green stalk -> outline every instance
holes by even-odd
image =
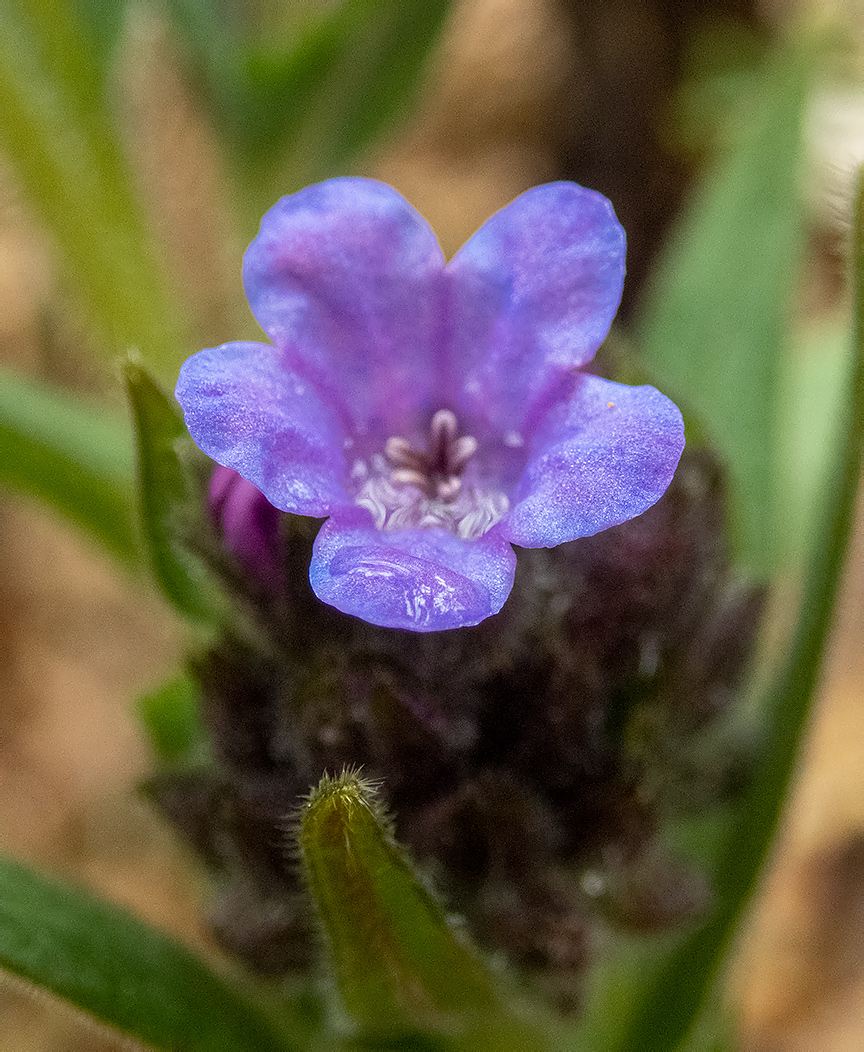
[[[825,487],[824,519],[810,564],[796,633],[789,657],[771,686],[765,703],[766,723],[765,750],[746,800],[742,803],[716,875],[717,908],[705,926],[686,939],[668,961],[650,995],[642,1002],[619,1048],[669,1052],[679,1047],[690,1031],[761,876],[796,769],[801,742],[806,731],[830,628],[853,522],[864,446],[864,184],[859,177],[855,199],[852,266],[854,298],[853,366],[846,417],[849,423]]]

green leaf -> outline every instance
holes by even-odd
[[[306,878],[325,936],[328,955],[345,1009],[366,1034],[393,1038],[412,1034],[412,1029],[472,1033],[466,1047],[508,1049],[544,1047],[537,1034],[509,1013],[477,952],[451,928],[438,905],[398,848],[371,785],[349,770],[336,778],[324,777],[302,809],[298,844]]]
[[[854,362],[847,389],[836,410],[846,425],[828,465],[821,515],[793,645],[787,659],[769,687],[765,701],[765,744],[752,784],[738,810],[714,874],[717,906],[705,925],[689,936],[663,961],[659,978],[641,1002],[619,1047],[623,1050],[638,1047],[649,1052],[672,1052],[686,1038],[711,987],[736,928],[755,889],[779,821],[796,768],[801,741],[807,725],[833,615],[844,559],[851,531],[864,448],[864,190],[859,179],[854,220],[853,267],[854,301]]]
[[[0,860],[0,968],[70,1003],[124,1034],[164,1052],[286,1052],[293,1046],[279,1036],[270,1021],[234,987],[208,970],[204,964],[179,944],[115,906],[102,902],[79,890],[59,885],[12,861]]]
[[[102,343],[111,355],[135,345],[162,366],[172,366],[182,355],[186,336],[178,305],[153,246],[107,106],[105,89],[92,64],[93,44],[67,0],[0,0],[0,147],[37,218],[47,227],[67,280]]]
[[[814,58],[804,46],[789,45],[768,63],[758,94],[745,100],[739,142],[721,161],[686,211],[642,309],[639,330],[645,361],[666,393],[703,424],[710,443],[724,454],[731,480],[733,524],[741,560],[749,570],[763,574],[773,566],[776,529],[775,481],[779,456],[776,441],[777,403],[792,289],[799,273],[803,238],[799,181],[802,151],[801,127]]]
[[[131,566],[141,561],[134,520],[134,455],[128,423],[104,410],[5,371],[0,371],[0,482],[45,502],[100,541],[110,552]]]
[[[186,544],[193,517],[205,515],[200,495],[193,492],[188,473],[177,452],[178,442],[190,441],[177,405],[164,394],[141,365],[129,360],[124,369],[127,388],[133,415],[137,446],[140,507],[144,537],[147,541],[156,578],[168,599],[183,613],[195,620],[209,622],[215,617],[213,597],[203,564],[191,555]]]
[[[163,763],[170,766],[187,768],[205,765],[208,757],[208,749],[199,707],[200,699],[197,684],[189,674],[183,673],[141,696],[137,704],[137,710],[155,753]]]

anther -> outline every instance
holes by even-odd
[[[449,503],[456,499],[462,488],[460,476],[468,461],[478,448],[477,440],[470,435],[459,436],[458,420],[452,411],[443,409],[436,412],[431,420],[426,452],[415,449],[405,438],[394,436],[386,441],[384,455],[392,470],[391,481],[398,485],[412,485],[422,490],[427,497]]]
[[[449,463],[451,470],[455,473],[461,472],[464,467],[473,454],[477,451],[479,443],[473,436],[466,435],[459,438],[452,444],[449,459]]]
[[[408,468],[420,471],[426,470],[426,458],[424,454],[413,449],[407,440],[399,436],[389,438],[385,445],[384,452],[385,456],[392,466],[396,468]]]
[[[396,470],[391,473],[391,480],[395,483],[405,485],[413,485],[421,489],[425,489],[428,484],[427,476],[423,472],[410,469],[405,468]]]
[[[445,409],[437,411],[432,418],[430,429],[433,441],[440,435],[444,437],[447,442],[451,441],[458,433],[458,423],[455,415],[452,411]]]
[[[462,487],[462,480],[455,475],[445,480],[440,481],[437,485],[437,495],[443,502],[451,502],[457,497]]]

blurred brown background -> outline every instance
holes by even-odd
[[[450,253],[491,213],[529,185],[552,178],[571,177],[610,195],[630,237],[627,316],[670,220],[687,192],[696,157],[681,153],[669,132],[669,113],[687,69],[687,45],[705,14],[742,29],[741,44],[769,39],[794,18],[838,13],[853,31],[864,26],[864,13],[854,5],[656,0],[457,0],[418,111],[363,169],[396,185],[429,220]],[[132,698],[178,667],[183,629],[159,599],[126,579],[100,554],[44,511],[2,493],[0,516],[0,849],[88,885],[210,953],[197,917],[202,879],[189,858],[132,791],[148,769],[148,754],[131,716]],[[780,844],[731,971],[728,996],[741,1021],[741,1048],[750,1052],[859,1052],[864,1048],[864,659],[864,516],[862,512],[816,716]],[[227,321],[238,298],[240,245],[228,236],[215,145],[189,91],[182,63],[155,15],[141,14],[130,28],[127,56],[119,75],[127,90],[130,147],[178,278],[193,288],[201,327],[219,341],[233,336]],[[34,375],[81,391],[102,386],[63,310],[47,241],[33,224],[0,163],[0,358]],[[840,233],[832,225],[836,207],[823,207],[859,131],[864,159],[864,95],[846,91],[841,106],[828,95],[814,138],[815,169],[810,268],[802,295],[801,315],[829,315],[842,299]],[[0,1051],[101,1052],[125,1047],[62,1008],[0,983]]]

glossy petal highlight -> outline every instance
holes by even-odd
[[[333,404],[338,406],[352,433],[386,437],[415,430],[418,418],[435,411],[443,318],[443,257],[435,236],[424,219],[393,188],[369,179],[343,178],[320,183],[280,200],[263,218],[260,231],[245,255],[243,272],[247,296],[256,318],[298,374],[310,378]]]
[[[232,468],[259,489],[274,507],[301,514],[321,517],[352,502],[345,489],[344,433],[337,417],[310,383],[287,368],[275,347],[254,343],[231,343],[199,352],[182,365],[175,394],[184,411],[187,428],[200,449],[223,466]]]
[[[668,487],[684,447],[684,428],[680,412],[672,402],[650,386],[631,387],[583,374],[574,377],[572,393],[550,411],[533,439],[531,457],[516,488],[509,516],[497,528],[509,541],[525,547],[549,547],[595,533],[639,515],[659,499]]]
[[[453,288],[454,367],[461,375],[457,388],[459,405],[493,422],[503,432],[518,431],[534,405],[557,383],[562,373],[590,361],[606,335],[621,298],[625,266],[625,236],[609,201],[602,195],[569,182],[557,182],[530,189],[489,219],[458,252],[447,268]]]
[[[512,587],[516,560],[511,546],[492,532],[475,541],[465,541],[444,529],[416,529],[381,532],[374,528],[367,513],[359,512],[329,519],[321,529],[315,543],[309,579],[318,598],[343,612],[384,627],[429,632],[474,625],[500,610]]]

